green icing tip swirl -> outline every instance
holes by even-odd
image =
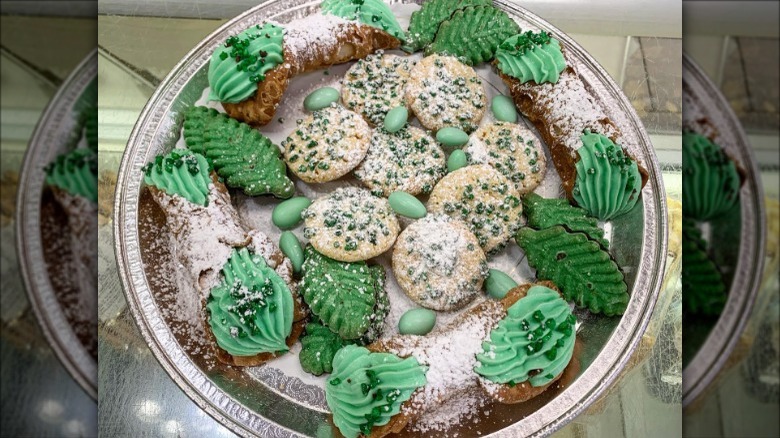
[[[46,183],[59,188],[73,195],[81,196],[93,202],[97,202],[97,171],[98,169],[96,153],[90,149],[80,148],[59,156],[44,169],[46,173]]]
[[[691,132],[685,132],[683,136],[683,158],[682,162],[683,180],[683,214],[688,218],[703,221],[715,218],[731,209],[739,201],[740,177],[735,164],[718,145],[710,141],[707,137]]]
[[[381,29],[401,41],[405,41],[405,33],[387,4],[380,0],[324,0],[321,5],[322,11],[327,14],[331,14],[352,21],[358,21],[366,25]]]
[[[210,90],[208,99],[231,103],[238,103],[254,95],[257,88],[257,83],[263,81],[266,73],[283,62],[283,39],[284,29],[274,24],[266,23],[262,25],[255,25],[235,36],[229,37],[212,55],[209,66],[208,75]]]
[[[562,53],[559,41],[551,37],[548,33],[543,31],[536,33],[529,31],[512,36],[501,43],[496,52],[496,58],[499,70],[505,74],[519,80],[523,83],[533,81],[538,84],[546,82],[555,83],[559,80],[560,74],[566,67],[566,63]]]
[[[211,169],[205,157],[199,154],[180,149],[171,151],[168,155],[158,155],[154,160],[143,167],[145,183],[161,190],[170,195],[179,195],[191,202],[203,206],[208,206],[209,185],[211,181],[209,173]]]
[[[251,254],[245,247],[234,251],[222,270],[224,277],[223,281],[211,290],[206,307],[209,313],[209,324],[219,346],[233,356],[252,356],[262,353],[271,353],[289,350],[285,342],[292,330],[294,305],[292,295],[285,281],[272,269],[266,263],[262,256]]]
[[[563,372],[571,359],[576,336],[575,331],[576,318],[572,313],[568,304],[553,290],[543,286],[533,286],[528,290],[527,295],[519,300],[508,309],[507,314],[491,332],[488,341],[482,343],[483,352],[477,355],[478,364],[474,368],[475,372],[493,382],[514,386],[527,381],[534,387],[546,385]]]
[[[588,211],[590,215],[606,222],[628,212],[634,207],[638,200],[642,180],[636,162],[626,155],[621,147],[603,135],[586,131],[581,138],[583,145],[578,151],[580,159],[575,165],[576,169],[576,179],[572,194],[578,205]]]
[[[374,426],[382,426],[387,424],[391,418],[400,412],[401,405],[410,398],[413,392],[427,383],[426,377],[427,367],[420,365],[415,357],[403,359],[391,353],[373,353],[363,347],[349,345],[338,351],[333,361],[333,373],[327,381],[325,390],[327,404],[333,414],[333,421],[345,438],[354,438],[361,434],[368,436]]]

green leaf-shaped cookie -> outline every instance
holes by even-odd
[[[518,33],[521,29],[505,12],[487,4],[479,6],[471,6],[455,11],[450,18],[441,24],[434,40],[425,50],[426,56],[435,53],[453,55],[463,60],[468,64],[473,65],[492,60],[499,45],[508,38]]]
[[[428,0],[422,4],[421,9],[412,13],[407,34],[407,40],[402,48],[409,52],[415,52],[427,46],[432,42],[441,23],[451,17],[454,11],[461,9],[468,6],[481,5],[491,5],[493,0]]]
[[[598,225],[598,220],[588,215],[586,210],[571,205],[566,199],[556,198],[544,198],[534,193],[529,193],[523,197],[523,211],[527,218],[527,226],[537,229],[544,229],[559,225],[564,225],[571,231],[584,233],[591,239],[601,244],[604,249],[608,248],[609,243],[604,237],[604,231]]]
[[[299,355],[299,358],[302,368],[307,372],[318,376],[324,373],[328,373],[332,372],[332,364],[333,358],[338,350],[350,342],[344,341],[340,336],[317,322],[307,323],[305,335],[301,337],[302,350]]]
[[[212,165],[219,176],[224,179],[229,187],[238,188],[250,196],[270,194],[280,198],[288,198],[294,194],[294,185],[287,176],[285,162],[281,159],[279,148],[257,130],[211,108],[196,106],[186,111],[184,125],[184,139],[189,149],[205,156]]]
[[[684,220],[682,246],[683,251],[682,268],[683,304],[684,311],[693,314],[700,314],[712,316],[716,316],[720,314],[727,300],[726,287],[721,274],[717,266],[709,257],[707,253],[707,245],[695,223],[689,220]]]
[[[377,330],[381,332],[381,325],[387,313],[387,299],[384,287],[384,269],[380,266],[370,266],[363,261],[350,263],[333,260],[319,253],[310,245],[305,248],[305,260],[302,268],[303,276],[300,285],[300,292],[313,314],[319,318],[323,324],[346,340],[354,340],[364,337],[378,338]]]
[[[592,313],[602,313],[608,316],[619,315],[625,311],[629,298],[623,274],[607,252],[581,232],[568,232],[560,225],[542,230],[536,230],[526,227],[521,229],[516,236],[517,243],[525,252],[530,265],[537,270],[537,278],[554,282],[560,289],[567,300],[573,300],[577,306],[588,308]]]

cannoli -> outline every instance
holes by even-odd
[[[524,285],[514,288],[500,301],[488,300],[467,311],[453,324],[425,336],[401,335],[371,344],[364,350],[352,345],[339,350],[333,362],[333,372],[326,385],[326,398],[333,415],[333,423],[345,437],[353,438],[357,436],[380,437],[399,432],[409,424],[459,395],[481,389],[483,395],[502,403],[516,403],[528,400],[542,393],[559,379],[573,356],[575,337],[575,319],[568,305],[558,294],[551,283]]]
[[[208,99],[222,102],[227,114],[234,118],[255,126],[262,126],[271,121],[291,78],[302,73],[353,60],[363,58],[377,50],[400,47],[403,32],[387,6],[380,0],[367,0],[359,4],[344,0],[326,1],[322,5],[323,12],[287,24],[267,23],[250,28],[238,35],[231,37],[214,52],[210,61],[208,77],[211,91]]]
[[[305,314],[292,280],[292,264],[266,235],[256,230],[245,230],[232,204],[226,187],[219,180],[204,156],[187,150],[176,150],[160,156],[144,167],[145,181],[154,200],[164,211],[168,228],[173,236],[176,257],[189,274],[200,295],[205,309],[205,330],[215,349],[217,358],[224,363],[241,366],[258,365],[288,350],[303,330]]]
[[[515,104],[526,117],[533,122],[550,149],[553,162],[561,178],[564,190],[569,198],[601,220],[608,220],[630,211],[638,201],[641,190],[648,178],[647,171],[618,143],[621,139],[621,132],[593,97],[571,63],[567,62],[559,42],[545,32],[535,33],[529,31],[509,38],[499,46],[494,63],[500,76],[508,87]]]
[[[94,249],[97,245],[97,154],[90,149],[80,148],[60,156],[46,168],[46,183],[50,188],[54,198],[66,213],[70,238],[70,244],[79,276],[74,277],[84,280],[91,280],[89,287],[97,287],[97,257]]]

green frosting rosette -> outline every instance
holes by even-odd
[[[158,155],[153,162],[147,164],[142,169],[145,173],[144,180],[146,184],[153,186],[170,195],[178,195],[195,204],[207,207],[209,188],[211,181],[209,173],[211,169],[205,157],[199,154],[179,149],[171,151],[168,155]]]
[[[543,31],[536,33],[529,31],[510,37],[500,44],[495,56],[498,63],[498,69],[505,74],[519,80],[523,83],[530,81],[540,84],[545,82],[556,83],[566,66],[559,41],[551,37],[548,33]]]
[[[483,352],[477,355],[478,364],[474,368],[475,372],[493,382],[513,386],[527,381],[534,387],[544,386],[549,383],[565,369],[572,357],[576,334],[574,330],[576,319],[566,301],[561,298],[557,292],[544,286],[533,286],[528,290],[527,295],[519,300],[508,309],[507,314],[491,332],[489,336],[489,341],[483,342]]]
[[[683,137],[683,157],[682,161],[683,179],[683,213],[685,217],[703,221],[713,219],[731,209],[739,200],[740,177],[735,164],[718,145],[712,142],[705,136],[692,132],[684,132]]]
[[[345,438],[354,438],[361,434],[368,436],[374,426],[385,426],[392,418],[400,412],[401,405],[410,398],[413,392],[427,383],[426,377],[427,367],[420,365],[415,357],[403,359],[391,353],[373,353],[363,347],[349,345],[338,351],[333,361],[333,373],[327,381],[325,390],[327,404],[333,414],[333,421]]]
[[[256,25],[235,36],[229,37],[212,55],[209,66],[208,75],[208,80],[210,88],[208,99],[229,103],[238,103],[253,96],[257,88],[257,83],[263,81],[266,73],[283,62],[283,40],[284,28],[269,22],[262,25]]]
[[[603,135],[586,131],[581,138],[583,146],[577,150],[580,158],[576,163],[576,179],[572,194],[575,201],[591,215],[603,221],[607,221],[626,213],[632,209],[638,201],[642,178],[639,172],[636,162],[626,155],[621,147]]]
[[[73,195],[80,196],[93,202],[97,202],[97,154],[90,149],[80,148],[59,156],[44,169],[46,173],[46,184],[57,187]]]
[[[321,5],[322,11],[326,14],[331,14],[352,21],[358,21],[366,25],[381,29],[401,41],[405,41],[405,33],[387,4],[380,0],[324,0]]]
[[[245,248],[235,250],[222,270],[225,279],[211,290],[206,307],[209,313],[209,324],[219,346],[233,356],[253,356],[258,354],[288,351],[286,340],[292,331],[294,304],[290,290],[284,280],[272,269],[266,263],[262,256],[252,254]]]

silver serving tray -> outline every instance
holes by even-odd
[[[60,154],[66,151],[73,140],[72,136],[74,109],[80,106],[84,90],[97,78],[97,50],[84,58],[63,83],[42,114],[33,133],[23,160],[17,197],[17,215],[15,219],[18,257],[22,276],[30,303],[40,327],[52,349],[63,365],[76,381],[93,399],[97,399],[97,362],[81,342],[66,318],[51,282],[43,253],[46,242],[42,242],[41,229],[41,199],[46,175],[43,168]]]
[[[763,273],[765,246],[766,220],[760,173],[751,148],[739,121],[724,96],[698,65],[687,54],[683,54],[683,108],[686,119],[697,117],[706,117],[719,133],[715,140],[744,171],[745,179],[740,191],[740,206],[739,217],[741,221],[739,229],[721,230],[714,225],[710,232],[716,238],[710,241],[713,246],[714,257],[720,261],[726,278],[731,280],[727,301],[719,318],[696,353],[683,370],[683,407],[689,405],[702,393],[723,368],[743,331],[750,316]]]
[[[270,18],[282,23],[317,12],[320,1],[295,0],[291,1],[270,1],[251,9],[229,21],[203,40],[177,64],[157,89],[142,112],[131,134],[120,166],[115,201],[114,236],[119,272],[131,312],[152,352],[174,381],[204,410],[238,435],[267,437],[312,435],[327,424],[327,410],[322,408],[322,391],[270,367],[246,369],[228,367],[203,357],[203,353],[188,351],[170,318],[171,294],[157,286],[163,274],[144,267],[158,262],[160,255],[149,249],[155,243],[139,219],[149,219],[148,191],[143,188],[141,168],[157,154],[170,150],[179,140],[182,118],[180,113],[200,99],[207,84],[208,61],[214,49],[230,35]],[[512,3],[498,0],[493,3],[504,10],[525,28],[530,27],[547,30],[562,43],[570,57],[576,61],[585,82],[623,132],[625,143],[648,171],[650,180],[643,190],[641,206],[612,223],[612,254],[625,271],[631,295],[627,310],[621,318],[587,316],[577,337],[585,340],[579,368],[564,387],[551,390],[527,403],[491,407],[490,415],[483,415],[478,425],[459,430],[461,435],[518,436],[545,436],[558,429],[580,413],[608,387],[626,364],[647,326],[661,285],[666,255],[667,215],[662,177],[651,142],[639,118],[620,89],[597,62],[571,39],[542,19]],[[418,1],[390,1],[389,3],[422,3]],[[265,128],[274,130],[273,122]]]

